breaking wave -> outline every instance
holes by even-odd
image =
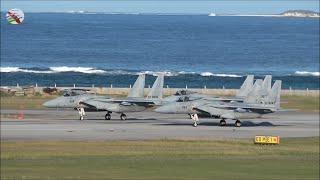
[[[29,69],[16,67],[1,67],[0,70],[0,72],[8,73],[13,72],[18,72],[33,73],[42,73],[46,74],[49,73],[53,73],[53,71],[49,71],[43,70],[42,71]]]
[[[89,73],[105,73],[106,71],[93,68],[89,67],[71,67],[63,66],[61,67],[50,67],[50,70],[54,72],[72,72]]]
[[[0,73],[35,73],[39,74],[60,73],[74,73],[93,74],[97,74],[120,75],[136,75],[143,74],[155,76],[162,74],[166,76],[178,76],[189,75],[193,76],[214,77],[220,77],[237,78],[245,76],[245,73],[232,74],[224,73],[202,72],[183,71],[163,70],[145,70],[141,71],[137,70],[115,69],[100,69],[92,67],[76,67],[60,66],[55,67],[43,68],[33,68],[11,67],[0,67]],[[305,76],[319,76],[319,72],[296,71],[294,75]]]
[[[166,76],[176,76],[180,74],[177,73],[169,70],[166,70],[162,71],[142,71],[136,74],[143,74],[156,76],[160,74],[162,74]]]
[[[2,67],[0,68],[0,72],[5,73],[23,72],[26,73],[40,73],[45,74],[52,73],[71,72],[90,73],[103,73],[106,71],[87,67],[69,67],[64,66],[60,67],[50,67],[49,69],[29,68],[10,67]]]
[[[183,71],[161,70],[155,70],[157,71],[149,70],[144,71],[132,70],[121,70],[115,69],[111,70],[103,69],[99,69],[91,67],[74,67],[60,66],[60,67],[38,68],[31,68],[9,67],[0,67],[0,72],[3,73],[15,73],[19,72],[28,73],[41,73],[45,74],[52,73],[64,73],[71,72],[89,74],[99,74],[120,75],[135,75],[144,74],[149,75],[156,76],[160,74],[164,74],[166,76],[193,75],[206,76],[227,77],[234,77],[232,78],[242,77],[242,75],[232,74],[223,74],[208,72],[193,72]]]
[[[180,71],[179,74],[183,74],[181,75],[186,74],[198,74],[196,72],[192,72]]]
[[[199,72],[201,73],[193,72],[182,71],[176,72],[168,70],[163,70],[165,71],[142,71],[137,74],[144,74],[156,76],[159,74],[164,74],[166,76],[170,76],[187,75],[193,75],[208,76],[225,77],[233,77],[237,78],[238,77],[242,77],[241,75],[231,74],[216,74],[209,72]]]
[[[305,76],[320,76],[320,72],[315,72],[301,71],[296,71],[295,73],[296,75]]]
[[[216,74],[209,72],[204,72],[199,75],[204,76],[210,76],[225,77],[241,77],[243,76],[232,74]]]

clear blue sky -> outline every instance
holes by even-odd
[[[14,8],[18,8],[26,12],[55,12],[78,11],[103,12],[125,12],[148,13],[212,13],[210,12],[219,13],[238,14],[242,13],[255,14],[266,14],[279,13],[287,10],[298,9],[318,11],[319,13],[319,0],[209,0],[205,1],[185,0],[175,0],[171,1],[159,0],[144,0],[140,1],[130,0],[108,0],[104,1],[100,0],[66,0],[56,0],[52,1],[46,0],[32,0],[34,1],[24,0],[20,1],[16,0],[1,0],[1,12]]]

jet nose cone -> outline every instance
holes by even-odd
[[[41,105],[48,108],[56,107],[56,103],[52,100],[50,100],[46,102]]]

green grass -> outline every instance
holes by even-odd
[[[198,139],[194,138],[150,140],[129,140],[65,141],[54,140],[46,141],[23,141],[5,140],[1,141],[1,179],[65,179],[69,178],[88,179],[193,179],[197,178],[210,179],[319,179],[319,137],[310,137],[306,138],[283,138],[280,145],[253,145],[253,139]]]
[[[301,111],[312,111],[319,112],[319,97],[305,96],[282,96],[281,99],[282,102],[288,102],[286,103],[282,103],[281,106],[283,108],[298,109]]]
[[[47,101],[53,98],[57,97],[58,96],[51,95],[48,95],[44,96],[32,96],[14,97],[16,96],[8,97],[1,97],[0,100],[1,104],[1,108],[5,108],[18,109],[23,106],[25,108],[32,109],[39,108],[43,108],[42,104]]]

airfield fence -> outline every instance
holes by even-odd
[[[171,88],[167,86],[167,87],[164,88],[164,96],[172,95],[174,93],[178,90],[185,89],[186,89],[199,92],[205,94],[214,95],[229,96],[236,95],[238,91],[238,89],[228,89],[224,88],[224,87],[220,89],[218,88],[190,88],[186,87],[178,88]],[[62,90],[75,88],[80,89],[84,89],[92,91],[98,94],[105,94],[122,96],[126,96],[130,90],[131,86],[127,88],[122,88],[110,86],[111,87],[94,87],[96,86],[88,87],[77,87],[76,85],[67,87],[66,86],[60,87],[59,87],[55,85],[51,88],[55,88],[59,91],[63,91]],[[310,89],[302,90],[286,89],[282,89],[281,91],[281,95],[286,96],[306,96],[319,97],[320,91],[320,90],[308,90]],[[5,88],[18,91],[23,91],[23,89],[32,92],[37,93],[35,92],[43,93],[43,88],[47,88],[48,87],[32,86],[28,86],[28,88],[25,87],[27,86],[22,86],[16,85],[18,86],[9,86],[1,87],[1,89]],[[151,89],[149,85],[148,87],[144,89],[144,92],[146,96]]]

